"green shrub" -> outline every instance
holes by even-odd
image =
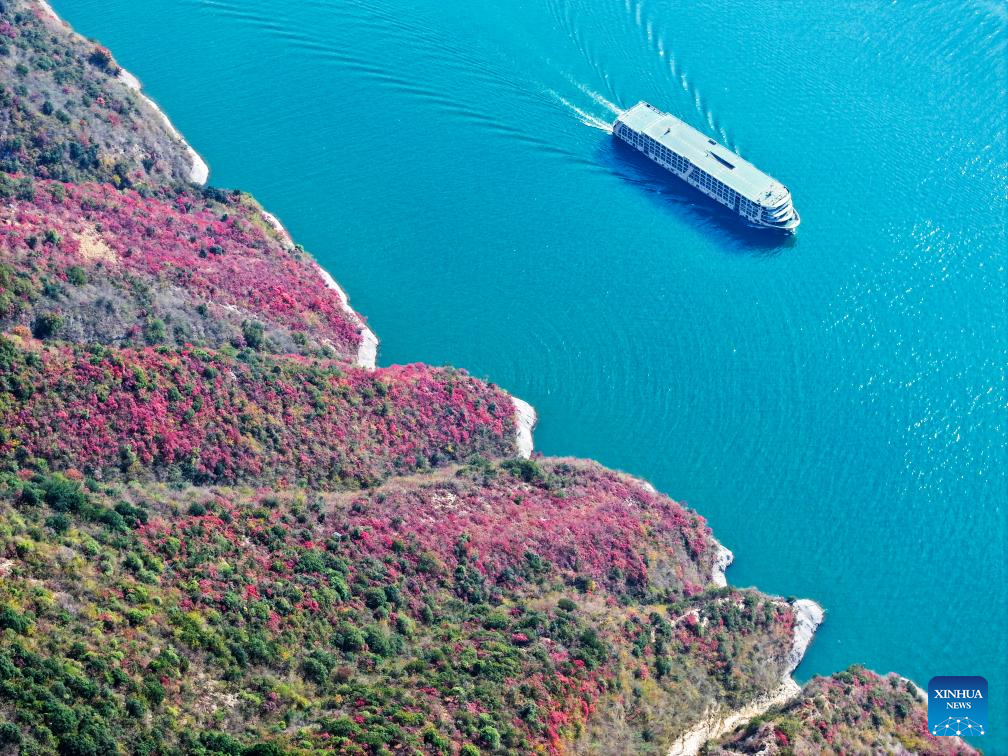
[[[64,325],[64,318],[56,312],[51,311],[38,315],[32,325],[32,332],[35,337],[39,339],[47,339],[55,337],[62,329]]]
[[[433,753],[444,754],[451,754],[451,741],[439,733],[433,725],[428,725],[423,731],[423,739]]]
[[[336,660],[330,655],[317,650],[312,652],[309,656],[305,658],[302,664],[302,672],[305,679],[320,685],[324,684],[328,679]]]
[[[510,619],[508,615],[505,611],[497,610],[489,613],[484,620],[484,626],[489,629],[501,630],[507,628],[510,623]]]
[[[202,732],[199,738],[200,744],[211,754],[220,754],[224,756],[242,756],[244,748],[238,740],[228,734],[219,732]]]
[[[360,630],[348,623],[341,623],[335,635],[334,639],[337,645],[345,652],[358,652],[364,649],[365,641],[364,637]]]
[[[45,719],[47,725],[52,732],[60,736],[74,732],[77,727],[77,718],[73,710],[69,707],[54,700],[47,704]]]
[[[68,531],[71,526],[71,520],[66,514],[59,512],[46,519],[46,526],[58,534],[62,534]]]
[[[494,727],[490,725],[486,725],[479,729],[480,740],[488,749],[495,750],[501,747],[501,736],[498,730]]]
[[[88,500],[79,483],[57,473],[45,480],[43,484],[44,498],[46,502],[50,507],[58,512],[79,512],[87,504]]]
[[[72,266],[67,271],[67,278],[70,283],[76,286],[85,285],[88,281],[88,277],[84,268],[80,266]]]
[[[242,324],[242,333],[247,346],[252,349],[258,350],[261,349],[265,341],[263,324],[257,321],[244,321]]]
[[[295,571],[302,573],[321,573],[327,568],[323,554],[319,551],[310,549],[305,551],[299,558],[295,566]]]
[[[18,500],[21,505],[28,506],[36,506],[42,504],[44,500],[44,492],[40,489],[30,484],[25,484],[22,489]]]
[[[902,720],[909,716],[911,712],[911,705],[906,701],[901,699],[895,702],[895,713],[897,720]]]
[[[599,636],[594,628],[587,628],[581,632],[578,638],[578,648],[573,657],[583,661],[588,669],[595,669],[608,658],[608,648]]]
[[[375,626],[371,626],[366,629],[364,634],[365,640],[369,650],[374,654],[385,657],[392,655],[394,651],[394,645],[389,636],[379,628]]]
[[[367,589],[364,593],[364,599],[367,606],[372,609],[376,609],[380,607],[387,606],[388,600],[386,592],[382,588],[373,587]]]
[[[346,716],[342,716],[336,719],[324,721],[322,725],[325,731],[336,737],[354,737],[360,733],[361,729],[353,720]]]
[[[148,317],[143,328],[143,334],[146,341],[150,344],[155,344],[162,343],[165,339],[167,335],[167,329],[164,321],[157,318]]]
[[[188,515],[200,517],[206,515],[207,511],[205,504],[201,502],[194,502],[189,506],[188,511]]]
[[[26,176],[16,181],[15,188],[15,194],[18,199],[24,201],[34,201],[35,195],[35,186],[32,178]]]
[[[17,745],[21,743],[22,738],[21,733],[18,727],[12,723],[8,722],[0,723],[0,746],[9,745]]]
[[[134,697],[128,697],[125,703],[127,713],[132,717],[138,719],[143,717],[147,707],[141,699]]]
[[[396,630],[402,635],[408,638],[412,637],[415,633],[416,625],[415,621],[411,618],[400,613],[396,618]]]
[[[145,679],[143,690],[143,694],[152,705],[157,706],[163,702],[166,694],[163,686],[156,677],[151,676]]]
[[[25,615],[20,613],[8,604],[0,605],[0,630],[5,629],[12,629],[15,633],[23,635],[27,632],[31,624],[30,619]]]
[[[529,483],[541,482],[545,480],[545,474],[539,464],[533,460],[529,459],[524,459],[517,458],[505,461],[500,465],[503,469]]]

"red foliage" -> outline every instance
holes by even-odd
[[[415,539],[442,562],[455,563],[459,548],[478,571],[493,582],[506,582],[518,574],[535,574],[541,559],[547,561],[589,589],[591,580],[620,592],[642,592],[654,581],[683,588],[706,582],[713,550],[705,519],[662,495],[647,490],[636,481],[593,464],[550,461],[547,465],[554,482],[547,486],[520,482],[508,475],[475,487],[458,480],[426,487],[383,490],[380,502],[372,496],[357,502],[365,516],[354,524],[366,526],[355,543],[362,553],[382,558],[391,553],[390,544],[401,538]],[[688,570],[687,579],[680,581],[672,564]],[[696,549],[698,543],[707,543],[706,549]]]
[[[100,267],[103,278],[128,280],[131,275],[146,281],[163,281],[177,286],[195,303],[210,302],[237,309],[260,320],[298,332],[306,332],[333,345],[339,354],[351,360],[362,337],[358,319],[347,311],[338,293],[326,286],[315,263],[303,252],[287,249],[262,219],[258,209],[231,195],[223,202],[209,201],[194,191],[172,192],[164,190],[155,198],[101,184],[65,184],[37,180],[34,201],[12,200],[0,207],[0,257],[25,256],[29,264],[63,277],[68,266]],[[54,231],[62,238],[58,244],[40,244],[37,240],[47,231]]]
[[[459,371],[415,365],[393,367],[373,372],[295,357],[238,359],[199,350],[146,349],[114,351],[102,348],[48,347],[37,352],[21,351],[15,342],[0,338],[0,386],[12,387],[22,400],[0,403],[0,423],[7,432],[0,439],[0,456],[39,457],[58,467],[75,467],[90,473],[129,470],[135,463],[164,473],[174,466],[179,475],[198,482],[301,479],[318,485],[364,485],[395,472],[408,472],[478,453],[506,455],[514,452],[514,420],[508,395]]]

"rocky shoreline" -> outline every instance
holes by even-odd
[[[711,582],[719,587],[727,587],[727,581],[725,572],[734,560],[734,554],[716,539],[712,537],[711,539],[716,550],[714,562],[712,567]]]
[[[517,429],[516,440],[519,456],[526,459],[530,458],[533,450],[533,441],[532,432],[537,422],[537,415],[534,408],[527,402],[512,395],[511,399],[515,409],[515,417]]]
[[[127,87],[135,92],[147,105],[151,107],[161,121],[167,131],[181,142],[191,162],[191,168],[188,178],[190,182],[202,186],[207,183],[209,176],[209,166],[174,126],[162,109],[148,96],[142,90],[142,85],[137,77],[125,69],[121,69],[118,77]]]
[[[791,675],[800,663],[824,617],[824,611],[816,602],[806,599],[793,602],[795,617],[792,646],[786,658],[785,672],[778,688],[753,700],[744,706],[728,711],[710,711],[702,721],[676,739],[666,756],[696,756],[705,744],[730,732],[740,725],[776,706],[783,705],[800,694],[801,688]],[[722,552],[732,553],[721,547]]]
[[[376,336],[367,326],[359,315],[349,306],[349,299],[345,292],[328,272],[318,265],[319,272],[327,287],[335,291],[341,302],[344,310],[348,315],[356,320],[361,330],[361,338],[356,357],[356,364],[360,367],[370,370],[376,369],[376,361],[379,342]]]
[[[358,323],[361,330],[361,340],[357,351],[356,365],[372,370],[376,369],[376,360],[379,343],[377,336],[367,327],[362,318],[349,304],[349,300],[344,290],[326,270],[316,263],[320,275],[327,287],[336,292],[342,303],[345,312]],[[516,435],[516,444],[519,457],[529,459],[534,449],[533,431],[538,419],[536,411],[532,405],[522,399],[511,396],[515,411]],[[292,249],[295,245],[289,232],[280,220],[273,214],[265,210],[261,210],[262,217],[280,237],[285,246]]]
[[[179,238],[185,255],[174,259],[202,319],[221,286],[244,302],[267,290],[287,296],[257,300],[256,319],[169,347],[164,323],[145,306],[135,334],[152,348],[104,347],[87,351],[54,311],[16,323],[5,334],[4,428],[0,507],[11,524],[0,564],[0,681],[12,708],[0,710],[0,752],[18,723],[33,752],[287,753],[285,746],[326,750],[401,752],[565,752],[585,732],[590,750],[697,755],[756,716],[762,720],[733,734],[750,754],[755,730],[769,745],[761,753],[814,753],[837,741],[849,752],[939,752],[927,733],[923,692],[905,679],[854,670],[799,686],[793,677],[825,616],[821,606],[730,587],[725,573],[734,558],[699,514],[657,492],[650,483],[584,461],[533,456],[534,407],[491,384],[456,371],[412,365],[376,369],[378,341],[334,277],[297,246],[279,219],[236,191],[225,198],[237,212],[221,214],[218,191],[181,186],[206,183],[210,170],[130,73],[112,65],[111,52],[70,35],[76,70],[115,90],[107,97],[134,120],[112,151],[128,163],[116,173],[76,166],[73,180],[57,186],[41,161],[31,191],[0,174],[19,216],[8,237],[0,288],[16,286],[13,304],[66,302],[33,281],[40,256],[79,293],[110,278],[85,266],[90,229],[96,205],[114,219],[127,212],[105,201],[121,183],[126,210],[140,203],[130,180],[146,175],[159,197],[182,201],[116,232],[124,257],[160,259]],[[44,0],[17,0],[30,33],[5,29],[29,63],[69,27]],[[83,659],[101,674],[111,647],[128,640],[138,650],[102,690],[92,691],[79,678]],[[264,342],[262,321],[286,313],[284,340]],[[322,309],[342,326],[306,344]],[[825,694],[836,697],[822,717],[797,723]],[[102,606],[100,596],[116,595],[130,586],[129,604]],[[280,276],[278,260],[291,257],[299,275]],[[101,194],[102,203],[86,204],[80,186]],[[340,361],[314,359],[339,343]],[[36,76],[35,103],[52,89]],[[204,258],[209,284],[193,283]],[[214,557],[190,559],[189,544]],[[321,294],[316,274],[339,299]],[[137,108],[124,86],[151,106]],[[51,611],[54,600],[78,619]],[[241,241],[258,253],[241,258]],[[267,342],[274,354],[254,353]]]
[[[371,370],[376,369],[376,361],[379,342],[377,336],[368,328],[363,319],[349,304],[349,299],[345,292],[330,274],[316,262],[315,264],[320,276],[328,288],[335,291],[340,300],[344,311],[360,328],[361,339],[358,345],[355,363],[360,367]],[[279,219],[273,214],[261,209],[261,214],[264,219],[280,237],[283,244],[289,249],[293,249],[295,245],[289,232]]]

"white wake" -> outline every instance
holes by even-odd
[[[550,90],[550,94],[558,101],[574,113],[583,124],[598,129],[607,133],[612,133],[612,123],[605,120],[584,110],[562,96],[554,90]],[[616,108],[615,113],[621,112]]]

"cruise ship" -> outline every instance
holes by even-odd
[[[800,222],[787,187],[683,121],[643,101],[619,115],[613,126],[613,134],[692,186],[737,213],[752,225],[794,233]]]

